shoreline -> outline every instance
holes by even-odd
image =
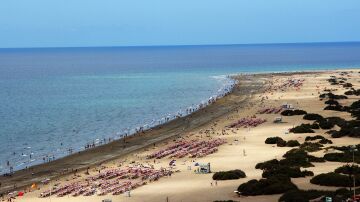
[[[347,78],[348,82],[355,84],[354,88],[360,88],[356,85],[360,75],[358,69],[337,70],[309,72],[289,72],[232,76],[240,81],[232,93],[218,100],[214,103],[188,116],[177,119],[162,125],[153,130],[136,135],[116,144],[103,145],[102,149],[96,148],[76,155],[59,165],[60,167],[45,165],[39,167],[38,173],[26,178],[9,179],[7,186],[14,191],[9,196],[22,192],[24,196],[15,198],[20,201],[34,202],[52,200],[59,202],[72,201],[77,202],[82,201],[97,202],[106,198],[114,201],[121,200],[139,202],[144,200],[151,201],[161,201],[168,198],[172,201],[207,201],[226,200],[254,202],[269,201],[278,201],[282,194],[251,196],[244,195],[239,196],[234,192],[239,185],[251,180],[258,180],[264,178],[260,169],[254,169],[258,163],[273,159],[282,160],[284,154],[295,147],[289,146],[280,146],[264,144],[269,137],[276,136],[283,138],[285,142],[298,141],[300,145],[298,149],[307,143],[308,135],[316,137],[320,135],[331,140],[330,145],[324,144],[320,151],[308,151],[312,155],[321,158],[329,152],[335,152],[331,147],[340,147],[352,144],[359,139],[352,137],[335,138],[327,134],[323,128],[315,130],[312,134],[293,133],[288,130],[301,123],[313,123],[300,116],[282,116],[282,122],[272,122],[279,116],[277,109],[286,105],[311,113],[319,114],[325,117],[340,117],[346,120],[352,120],[351,116],[347,113],[329,110],[325,110],[326,105],[319,95],[331,88],[339,95],[344,94],[347,89],[341,85],[329,85],[329,78],[337,75]],[[173,176],[165,176],[157,182],[147,181],[142,178],[120,177],[92,181],[94,177],[114,171],[146,168],[174,172]],[[214,153],[211,147],[205,156],[200,153],[189,153],[188,157],[179,156],[184,150],[164,157],[160,152],[167,151],[180,142],[209,142],[218,140],[225,141]],[[202,164],[211,163],[211,172],[215,172],[239,169],[246,173],[246,178],[214,182],[211,174],[199,175],[196,171],[198,163]],[[148,185],[134,189],[130,186],[131,198],[125,193],[119,194],[99,185],[103,180],[107,183],[119,182],[139,183],[139,181]],[[336,187],[321,186],[310,182],[313,177],[290,178],[300,191],[312,189],[335,191]],[[326,161],[306,167],[314,176],[332,171],[347,163]],[[70,189],[66,189],[65,198],[61,192],[55,191],[53,196],[43,198],[50,190],[85,183],[86,190],[96,190],[90,196],[86,193],[78,195]],[[52,179],[47,183],[36,183],[35,188],[29,186],[19,187],[21,183],[31,185],[30,181],[35,179],[36,174],[38,182],[46,177]],[[264,120],[258,125],[244,125],[239,120]],[[349,106],[357,97],[353,95],[339,103],[344,106]],[[60,166],[76,168],[73,172],[69,168],[66,173]],[[16,188],[8,186],[15,182],[19,183]],[[152,155],[161,155],[155,158],[148,157]],[[271,111],[263,113],[264,108]],[[233,127],[234,122],[240,125]],[[176,165],[169,164],[175,161]],[[123,185],[114,185],[115,188]]]
[[[0,180],[2,184],[0,188],[0,194],[9,192],[13,190],[20,189],[34,183],[37,183],[44,179],[55,179],[67,174],[71,173],[75,170],[83,170],[91,166],[98,165],[129,154],[154,144],[158,143],[175,136],[188,132],[225,115],[230,111],[246,103],[253,93],[262,88],[262,84],[253,81],[248,84],[245,83],[249,76],[260,77],[264,74],[253,74],[251,75],[232,75],[228,78],[237,81],[231,91],[222,97],[218,98],[213,102],[185,116],[180,117],[141,132],[104,144],[68,155],[50,162],[35,165],[25,169],[14,171],[12,176],[0,176]],[[243,98],[239,101],[233,100],[233,96]],[[265,74],[269,76],[270,74]]]
[[[231,76],[231,78],[239,80],[230,94],[217,100],[213,103],[191,114],[157,126],[150,130],[135,135],[93,148],[82,151],[51,162],[30,167],[29,169],[16,171],[12,177],[8,177],[0,176],[0,180],[3,184],[0,188],[0,194],[21,189],[45,179],[56,180],[78,171],[83,171],[90,167],[95,167],[114,160],[122,160],[126,157],[151,147],[153,145],[167,141],[172,138],[196,131],[204,126],[219,120],[225,120],[226,117],[239,109],[249,110],[254,107],[256,99],[251,95],[258,95],[266,92],[266,81],[271,81],[273,77],[280,76],[307,75],[316,73],[323,74],[330,74],[339,71],[346,71],[349,69],[342,69],[338,70],[316,71],[262,73],[256,74]]]
[[[163,116],[156,119],[150,122],[145,120],[141,125],[134,126],[131,128],[124,129],[116,133],[116,135],[104,137],[103,139],[99,137],[87,142],[82,146],[75,149],[71,147],[61,152],[50,154],[45,157],[45,153],[37,157],[37,159],[33,158],[26,162],[20,160],[14,162],[11,158],[8,163],[12,162],[5,171],[5,165],[0,165],[0,175],[12,174],[17,171],[23,170],[35,166],[51,162],[52,161],[64,158],[73,154],[86,151],[92,148],[108,144],[114,141],[122,140],[124,138],[140,133],[155,129],[157,127],[168,123],[179,118],[185,117],[213,103],[217,100],[229,94],[237,83],[236,79],[231,77],[228,75],[218,75],[224,77],[222,83],[219,88],[213,89],[213,92],[207,97],[202,98],[202,100],[197,103],[193,104],[183,107],[181,107],[174,111],[163,114]]]

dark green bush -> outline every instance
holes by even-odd
[[[356,165],[346,165],[339,167],[333,172],[338,173],[349,175],[354,175],[352,174],[359,175],[360,173],[360,167]]]
[[[279,140],[280,141],[284,141],[282,138],[277,136],[278,137],[270,137],[265,140],[265,144],[277,144]]]
[[[291,178],[297,178],[301,177],[312,176],[314,175],[313,172],[305,170],[306,171],[301,171],[299,167],[298,167],[279,166],[275,167],[271,168],[273,169],[267,169],[263,171],[262,177],[264,178],[275,177],[280,174]]]
[[[307,114],[307,112],[303,110],[298,110],[299,109],[295,110],[285,110],[281,112],[281,115],[284,116],[290,116],[299,115],[303,115]]]
[[[303,119],[308,120],[320,120],[324,118],[321,116],[322,115],[311,113],[309,113],[305,115],[304,114]]]
[[[300,143],[296,140],[289,140],[286,144],[287,147],[295,147],[300,145]]]
[[[335,100],[328,100],[324,102],[326,103],[324,104],[333,105],[339,105],[339,102]]]
[[[281,115],[284,116],[293,116],[294,115],[294,111],[292,110],[285,110],[281,112]]]
[[[351,187],[353,185],[353,181],[347,176],[342,174],[331,172],[330,173],[326,173],[320,174],[314,177],[309,181],[313,184],[315,184],[325,186],[347,187]],[[356,184],[360,183],[360,179],[358,176],[356,179]]]
[[[277,167],[281,164],[279,164],[279,160],[275,159],[273,159],[271,160],[259,163],[256,164],[255,168],[258,169],[263,169],[261,170],[267,169],[271,169],[275,167]]]
[[[325,99],[323,98],[334,99],[332,100],[337,99],[347,99],[347,96],[343,95],[336,95],[330,92],[328,93],[326,93],[319,95],[319,98]]]
[[[290,178],[281,176],[275,176],[277,177],[273,177],[265,179],[255,180],[251,180],[247,182],[242,184],[238,187],[238,191],[239,191],[241,195],[249,196],[262,195],[278,194],[286,192],[290,190],[292,190],[297,189],[296,185],[295,185],[291,182]]]
[[[314,130],[312,129],[310,124],[302,124],[300,125],[290,129],[290,132],[295,133],[314,133]]]
[[[282,156],[286,159],[279,160],[279,164],[292,167],[309,167],[313,166],[310,161],[309,155],[304,150],[298,149],[291,149],[291,150],[287,152]]]
[[[313,199],[315,199],[319,198],[323,196],[327,197],[331,197],[333,198],[333,202],[341,202],[343,198],[341,196],[337,196],[336,193],[336,192],[329,191],[309,190],[290,190],[282,195],[279,200],[279,202],[307,202]],[[346,192],[348,192],[347,189]]]
[[[315,123],[314,123],[310,125],[310,128],[313,129],[320,129],[319,124]]]
[[[346,111],[344,107],[340,105],[334,105],[336,106],[329,105],[325,107],[324,110],[328,110],[339,111]]]
[[[277,142],[277,146],[280,147],[285,147],[287,143],[285,140],[280,140]]]
[[[321,140],[326,138],[320,135],[315,135],[317,136],[306,136],[305,141],[311,141],[320,139]]]
[[[213,178],[212,176],[213,180],[231,180],[235,179],[244,178],[246,177],[246,174],[242,171],[238,169],[235,170],[226,171],[222,171],[214,173]]]
[[[294,115],[303,115],[307,114],[307,112],[303,110],[299,110],[298,109],[294,110]]]
[[[322,119],[317,121],[319,125],[320,128],[323,129],[330,129],[334,127],[335,123],[332,122],[327,119]]]
[[[340,130],[338,131],[332,131],[331,134],[332,137],[335,138],[343,137],[344,136],[355,137],[359,138],[360,136],[360,121],[358,120],[349,120],[351,121],[347,121],[342,125]]]
[[[303,151],[313,152],[318,151],[322,149],[323,145],[319,143],[308,142],[304,142],[304,143],[300,145],[300,149],[305,150]]]
[[[331,140],[327,139],[323,139],[321,140],[317,143],[324,144],[333,144],[333,142]]]
[[[324,159],[327,161],[338,162],[348,162],[348,163],[353,161],[352,154],[351,152],[343,152],[341,153],[328,153],[324,155]],[[360,154],[357,152],[355,155],[355,161],[356,163],[360,163]]]

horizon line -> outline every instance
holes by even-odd
[[[198,46],[246,46],[267,45],[281,45],[312,44],[326,44],[347,43],[360,43],[360,41],[330,41],[328,42],[291,42],[269,43],[250,43],[228,44],[188,44],[180,45],[182,44],[164,45],[127,45],[123,46],[119,45],[109,46],[103,45],[105,46],[58,46],[28,47],[0,47],[0,51],[2,49],[61,49],[61,48],[65,49],[69,49],[74,48],[74,49],[81,48],[135,48],[166,47],[177,47]]]

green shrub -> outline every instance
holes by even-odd
[[[297,109],[293,111],[294,115],[303,115],[307,114],[307,112],[303,110],[299,110]]]
[[[349,121],[345,121],[345,124],[344,122],[342,126],[341,124],[341,129],[338,131],[331,131],[331,133],[330,133],[333,138],[337,138],[347,136],[351,137],[355,137],[360,138],[360,121],[358,120],[351,120]]]
[[[286,144],[287,147],[295,147],[300,145],[300,143],[296,140],[289,140]]]
[[[310,162],[309,155],[304,150],[298,149],[291,149],[291,150],[287,152],[282,156],[286,159],[279,160],[279,164],[288,166],[293,167],[309,167],[313,166]]]
[[[333,105],[329,105],[325,107],[324,110],[328,110],[339,111],[346,111],[344,107],[340,105],[332,106]]]
[[[241,195],[249,196],[262,195],[278,194],[286,192],[290,190],[292,190],[297,189],[296,185],[291,182],[290,178],[282,176],[275,176],[277,177],[273,177],[265,179],[255,180],[251,180],[247,182],[242,184],[238,187],[238,191],[239,191]]]
[[[332,144],[333,142],[331,140],[327,139],[323,139],[318,142],[318,143],[323,144]]]
[[[335,125],[336,124],[332,122],[327,119],[322,119],[317,121],[319,125],[320,128],[323,129],[330,129],[334,127]]]
[[[314,123],[310,125],[310,128],[313,129],[320,129],[319,125],[316,123]]]
[[[326,138],[320,135],[315,135],[317,136],[306,136],[305,141],[311,141],[320,139],[321,140]]]
[[[332,197],[334,202],[340,202],[342,198],[336,196],[336,192],[329,191],[309,190],[290,190],[282,195],[279,199],[279,201],[284,202],[307,202],[313,199],[316,199],[323,196]],[[346,192],[348,192],[347,189]]]
[[[360,167],[356,165],[346,165],[339,167],[333,172],[338,173],[349,175],[353,175],[353,174],[357,175],[360,174]]]
[[[285,140],[280,140],[277,142],[277,146],[280,147],[285,147],[287,143]]]
[[[344,152],[340,153],[328,153],[324,155],[324,159],[327,161],[338,162],[351,162],[353,161],[352,154],[351,152]],[[360,163],[360,156],[358,152],[357,152],[355,156],[355,161],[356,163]]]
[[[238,169],[235,170],[226,171],[222,171],[214,173],[213,178],[212,176],[213,180],[231,180],[235,179],[244,178],[246,177],[246,174],[242,171]]]
[[[303,119],[308,120],[320,120],[324,118],[321,116],[322,115],[311,113],[309,113],[305,115],[304,114]]]
[[[285,110],[281,112],[281,115],[284,116],[293,116],[294,115],[294,111],[292,110]]]
[[[282,138],[277,136],[278,137],[270,137],[265,140],[265,144],[277,144],[278,141],[284,141]]]
[[[353,185],[353,181],[347,176],[342,174],[331,172],[330,173],[326,173],[320,174],[314,177],[309,181],[313,184],[315,184],[325,186],[347,187],[351,187]],[[355,181],[356,184],[360,183],[360,179],[358,176]]]
[[[314,130],[312,130],[310,124],[302,124],[300,125],[290,129],[290,132],[295,133],[314,133]]]
[[[303,110],[285,110],[281,112],[281,115],[284,116],[290,116],[299,115],[303,115],[307,114],[307,112]]]
[[[279,166],[275,167],[271,168],[273,169],[267,169],[263,171],[262,177],[265,178],[274,177],[280,174],[291,178],[297,178],[301,177],[312,176],[314,175],[313,172],[305,170],[306,171],[301,171],[299,167],[298,167]]]
[[[256,164],[255,168],[258,169],[263,169],[261,170],[267,169],[271,169],[275,167],[277,167],[281,164],[279,164],[279,160],[275,159],[273,159],[271,160],[259,163]]]
[[[300,145],[300,149],[305,150],[303,151],[313,152],[318,151],[322,149],[323,145],[319,143],[308,142],[304,142],[304,143]]]
[[[324,102],[326,103],[324,104],[333,105],[339,105],[339,102],[335,100],[328,100]]]

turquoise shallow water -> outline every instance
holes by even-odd
[[[10,165],[16,169],[43,162],[43,158],[55,156],[55,159],[68,154],[69,147],[76,151],[83,149],[85,144],[93,142],[97,143],[106,138],[118,138],[126,132],[133,132],[136,127],[158,124],[162,117],[172,117],[179,112],[184,113],[187,107],[195,106],[211,97],[222,93],[233,82],[224,75],[239,73],[312,70],[340,68],[359,67],[360,61],[360,43],[334,43],[330,44],[306,44],[206,46],[154,47],[100,48],[19,49],[0,49],[0,172],[8,172]]]

